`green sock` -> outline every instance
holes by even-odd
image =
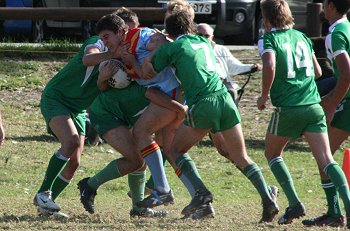
[[[336,162],[333,162],[329,164],[324,168],[324,171],[329,178],[331,179],[340,195],[343,201],[345,210],[347,215],[350,215],[350,197],[348,184],[344,173],[340,167]]]
[[[292,178],[289,172],[287,167],[284,162],[282,157],[277,157],[269,161],[269,165],[275,177],[279,183],[285,193],[289,203],[289,206],[292,207],[296,206],[300,201],[297,195],[293,182]]]
[[[46,191],[51,189],[51,185],[52,185],[55,179],[65,166],[69,160],[70,159],[65,157],[58,151],[56,151],[50,160],[46,171],[44,179],[41,186],[38,191],[39,192],[41,192]]]
[[[321,180],[322,187],[326,195],[328,209],[327,214],[331,216],[336,218],[342,215],[342,214],[339,201],[339,197],[336,189],[333,183],[330,179],[326,180]]]
[[[147,188],[154,189],[154,182],[151,174],[150,176],[145,185],[146,185]]]
[[[136,171],[132,173],[129,173],[128,176],[128,182],[131,194],[132,202],[132,206],[133,210],[140,211],[144,210],[143,209],[136,206],[136,203],[144,199],[144,191],[146,176],[146,171]]]
[[[87,182],[87,183],[92,189],[97,190],[99,186],[108,181],[121,177],[121,175],[118,169],[117,162],[117,160],[113,160],[103,169],[94,176],[90,178]]]
[[[177,158],[175,163],[176,163],[177,166],[182,172],[183,175],[184,173],[196,191],[199,189],[206,189],[205,185],[204,185],[198,172],[195,164],[188,154],[186,153]]]
[[[70,180],[65,179],[61,174],[59,174],[54,181],[51,188],[52,194],[52,199],[55,200],[66,187],[70,184]]]
[[[146,187],[152,189],[154,189],[154,182],[151,174],[150,176],[146,183]],[[163,153],[163,149],[161,148],[162,155],[163,161],[163,167],[167,166],[166,165],[166,161],[167,161],[166,157]]]
[[[265,181],[261,171],[257,164],[253,163],[245,167],[242,172],[243,172],[246,177],[250,180],[259,193],[263,201],[266,199],[271,199],[268,186],[267,185]]]

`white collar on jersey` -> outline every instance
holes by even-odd
[[[329,32],[331,32],[334,28],[335,26],[348,20],[347,17],[342,17],[344,18],[339,19],[332,24],[329,28]]]
[[[275,27],[271,28],[271,32],[281,30],[287,29],[291,29],[291,27],[287,26],[286,27],[280,28]]]
[[[175,40],[177,40],[186,35],[187,34],[181,34],[183,35],[179,35]]]

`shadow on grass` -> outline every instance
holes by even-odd
[[[44,135],[25,136],[7,136],[6,138],[7,140],[11,140],[19,142],[37,141],[38,142],[55,142],[57,141],[55,137],[50,135],[47,135],[43,134]]]
[[[36,136],[10,136],[6,138],[9,140],[13,140],[19,142],[35,141],[40,142],[55,142],[57,141],[55,137],[54,136],[46,135],[38,135]],[[310,152],[310,150],[306,143],[302,142],[302,139],[295,139],[297,140],[293,140],[286,145],[285,151],[298,152]],[[250,148],[258,150],[264,150],[265,146],[265,140],[250,139],[246,139],[245,141],[248,148]],[[206,139],[198,142],[197,145],[199,147],[215,147],[210,139]]]
[[[0,223],[21,222],[35,222],[52,221],[56,221],[64,223],[71,222],[85,224],[83,223],[90,224],[101,224],[106,223],[102,220],[101,220],[99,216],[93,217],[88,216],[84,215],[73,215],[68,218],[55,218],[51,216],[33,215],[30,214],[17,216],[17,215],[10,214],[4,213],[0,218]],[[109,226],[104,228],[113,228],[113,225]],[[120,219],[122,220],[119,222],[128,222],[125,220]]]
[[[297,140],[293,140],[286,145],[285,151],[298,152],[310,152],[310,150],[307,144],[303,142],[302,143],[302,139],[295,139]],[[264,150],[265,146],[265,140],[250,139],[246,139],[245,141],[247,149],[248,148],[250,148],[258,150]],[[206,139],[198,142],[197,146],[202,147],[215,147],[210,139]]]

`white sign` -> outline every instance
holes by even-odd
[[[212,12],[212,4],[215,4],[216,2],[216,0],[188,0],[189,3],[193,5],[194,10],[195,14],[211,14]],[[158,0],[158,3],[168,4],[169,0]]]
[[[193,3],[193,6],[195,14],[211,14],[212,12],[212,4],[208,3]]]

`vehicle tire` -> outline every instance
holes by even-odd
[[[32,23],[32,42],[38,43],[43,41],[44,37],[44,33],[45,21],[43,20],[33,20]],[[38,1],[33,1],[33,7],[43,7],[43,4],[41,0],[36,0]]]
[[[44,39],[44,29],[45,25],[44,24],[44,20],[36,20],[38,21],[33,21],[32,30],[32,42],[39,43],[43,41]]]

